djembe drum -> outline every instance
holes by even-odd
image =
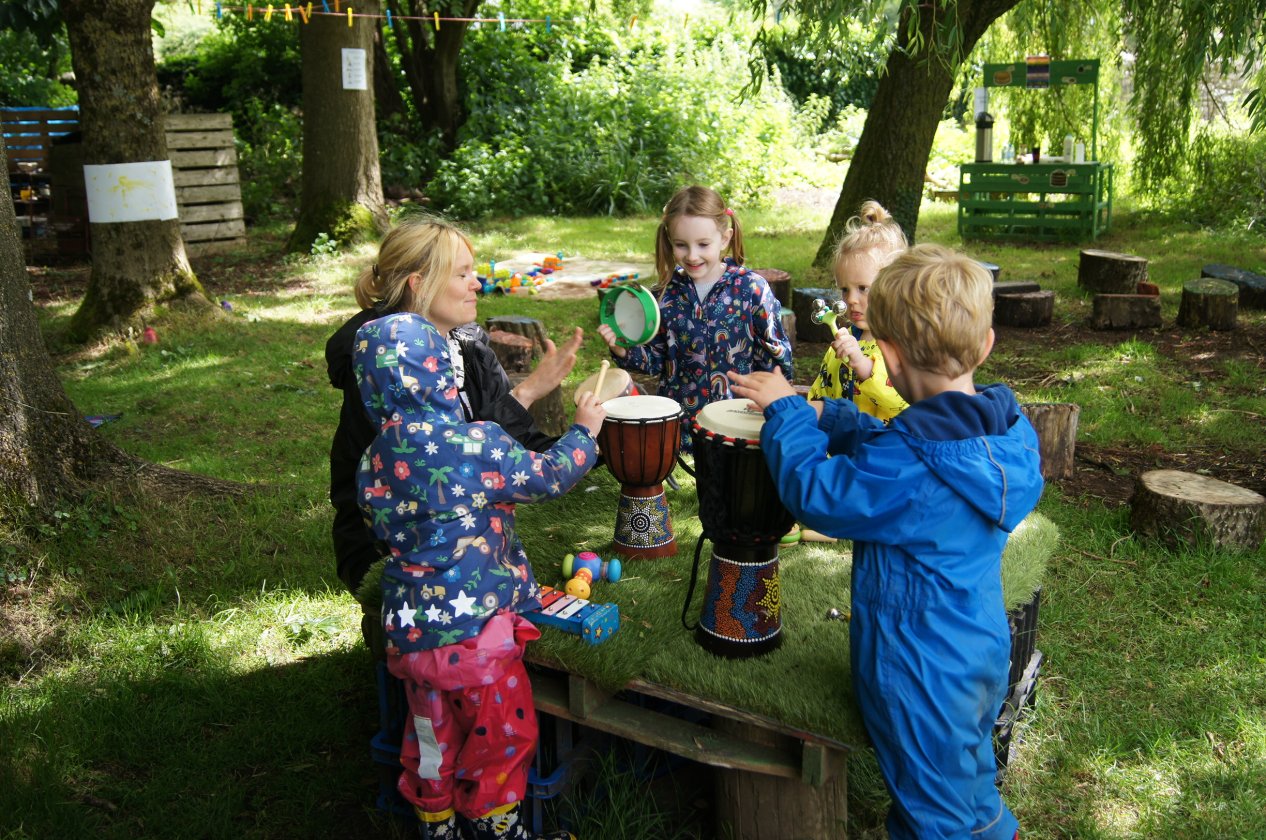
[[[607,369],[605,375],[601,372],[593,374],[587,378],[574,390],[574,401],[578,401],[585,392],[595,392],[599,385],[599,378],[602,379],[600,392],[596,392],[597,399],[602,403],[617,397],[639,395],[638,387],[628,372],[618,368]]]
[[[731,658],[754,656],[776,648],[781,642],[781,594],[778,561],[779,540],[792,526],[794,519],[781,502],[759,445],[763,414],[748,410],[749,400],[731,399],[707,404],[695,418],[692,428],[699,517],[704,530],[696,547],[694,572],[684,608],[688,610],[696,579],[703,540],[711,539],[713,546],[703,610],[695,629],[696,639],[708,651]]]
[[[621,493],[616,519],[613,547],[615,553],[626,559],[657,558],[676,554],[676,544],[663,484],[676,462],[680,441],[680,426],[683,413],[678,403],[666,397],[647,395],[615,397],[604,402],[607,415],[597,438],[603,458],[614,477],[621,482]]]

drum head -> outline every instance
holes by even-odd
[[[625,347],[644,344],[652,339],[659,330],[660,318],[658,303],[651,292],[639,284],[630,284],[611,287],[602,300],[599,316],[600,322],[610,327],[614,332],[619,345]]]
[[[726,437],[758,443],[765,419],[761,410],[749,410],[750,399],[730,399],[712,402],[704,406],[695,417],[695,422],[702,430]]]
[[[614,398],[630,394],[632,390],[632,382],[630,374],[626,371],[618,368],[609,368],[603,380],[601,392],[597,394],[599,402],[605,402]],[[574,396],[574,402],[578,402],[581,395],[587,392],[594,391],[600,373],[596,373],[586,378],[576,389]]]
[[[654,420],[671,418],[681,413],[681,407],[676,401],[666,397],[651,395],[636,395],[632,396],[618,397],[606,401],[604,405],[608,419],[619,421],[640,420]]]

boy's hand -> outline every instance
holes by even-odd
[[[576,404],[575,421],[589,430],[591,436],[596,438],[607,415],[605,408],[592,391],[585,391],[580,396]]]
[[[745,375],[732,371],[726,373],[732,385],[732,390],[738,397],[748,399],[755,403],[762,411],[771,403],[786,396],[795,396],[795,390],[785,378],[780,368],[770,372],[759,371]]]
[[[606,342],[611,352],[619,358],[625,358],[628,354],[626,348],[620,347],[616,342],[617,340],[614,332],[611,327],[605,324],[601,324],[598,328],[598,333]]]

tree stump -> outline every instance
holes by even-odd
[[[485,329],[490,333],[494,330],[500,330],[524,336],[530,339],[533,343],[533,360],[543,353],[547,336],[542,323],[538,320],[525,316],[511,315],[489,317],[485,323]]]
[[[1048,324],[1052,321],[1055,292],[1048,290],[1023,293],[997,295],[994,300],[993,322],[999,325],[1017,327],[1036,327]]]
[[[1128,329],[1153,328],[1161,326],[1161,315],[1160,298],[1156,296],[1127,294],[1096,294],[1093,299],[1091,321],[1092,327],[1096,329]]]
[[[1040,284],[1035,281],[1006,281],[1004,282],[994,282],[992,290],[995,300],[999,295],[1006,294],[1016,294],[1036,292],[1041,291]]]
[[[1021,405],[1021,409],[1036,431],[1039,442],[1039,451],[1042,476],[1046,479],[1070,478],[1073,474],[1076,437],[1080,410],[1080,405],[1073,403],[1034,403]]]
[[[1135,292],[1138,282],[1148,280],[1148,261],[1141,257],[1093,249],[1081,250],[1078,272],[1078,286],[1091,292],[1105,294],[1131,294]]]
[[[792,308],[794,312],[798,339],[803,342],[831,343],[835,335],[827,325],[814,323],[812,319],[813,301],[820,297],[829,305],[841,299],[838,288],[797,288],[792,290]]]
[[[795,313],[789,309],[785,309],[781,314],[781,321],[783,329],[793,349],[797,343],[796,320]]]
[[[534,354],[534,342],[529,337],[501,330],[493,330],[488,333],[491,347],[502,366],[509,373],[530,373],[532,359]]]
[[[1184,283],[1177,322],[1182,327],[1206,327],[1213,330],[1235,329],[1238,311],[1239,288],[1232,282],[1214,278],[1204,277]]]
[[[1266,537],[1266,497],[1245,488],[1205,476],[1174,470],[1155,470],[1144,473],[1139,479],[1131,503],[1130,526],[1136,533],[1157,538],[1176,548],[1207,541],[1221,547],[1255,551]]]
[[[716,806],[717,836],[745,840],[833,840],[847,836],[847,780],[845,755],[831,751],[822,757],[827,766],[827,778],[819,785],[810,785],[802,780],[718,767]],[[740,733],[749,740],[766,745],[794,749],[794,738],[753,725],[716,716],[713,727],[722,731]]]
[[[791,275],[786,271],[775,268],[752,269],[767,281],[776,297],[785,310],[791,306]]]
[[[1239,289],[1239,305],[1245,308],[1266,309],[1266,277],[1253,272],[1223,264],[1206,264],[1201,271],[1202,277],[1210,277],[1233,282]]]
[[[551,436],[561,436],[571,424],[564,406],[561,387],[556,387],[547,394],[534,401],[528,409],[538,428],[545,434]],[[522,373],[508,373],[512,388],[522,382],[529,374],[523,371]]]
[[[995,284],[997,284],[1000,276],[1001,268],[996,264],[981,260],[977,260],[978,264],[987,270],[990,274]]]

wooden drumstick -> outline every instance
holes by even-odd
[[[610,365],[609,360],[603,360],[601,366],[594,388],[595,397],[602,402],[601,391],[603,382]]]

